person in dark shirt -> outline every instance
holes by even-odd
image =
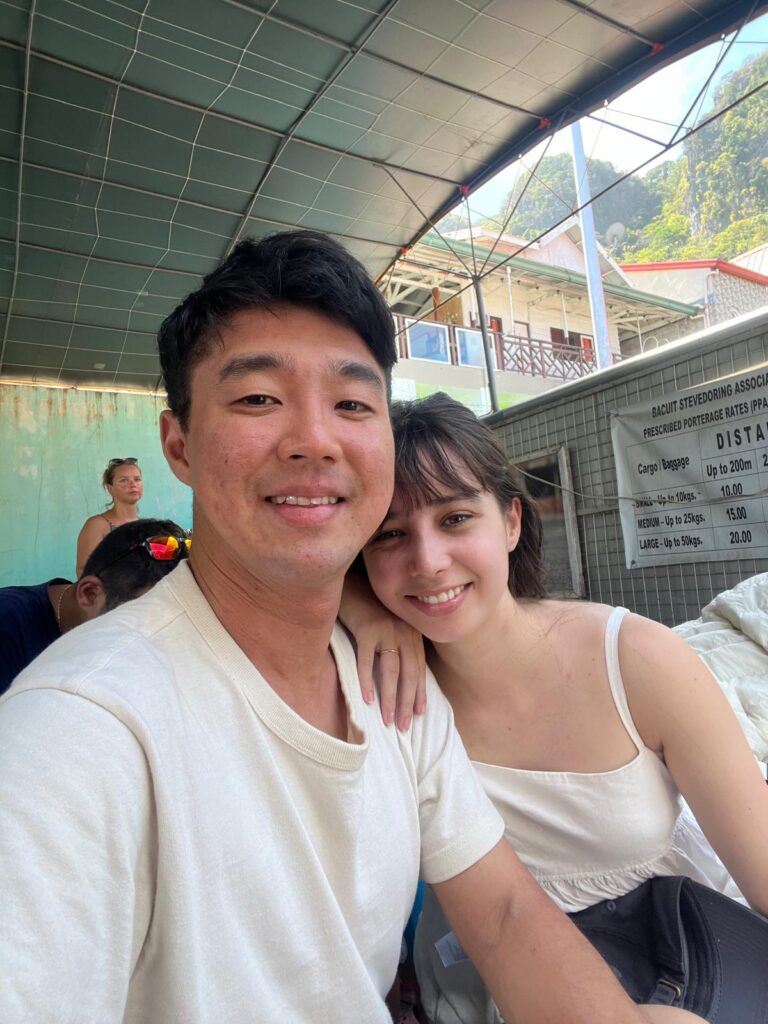
[[[58,577],[41,584],[0,588],[0,693],[4,692],[20,672],[39,654],[65,632],[146,592],[175,566],[180,558],[186,556],[190,541],[181,527],[171,520],[141,519],[117,528],[103,539],[89,556],[81,576],[75,583]]]

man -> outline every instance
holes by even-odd
[[[0,649],[3,653],[0,669],[0,694],[4,692],[23,668],[55,640],[71,629],[142,594],[175,567],[175,560],[182,551],[178,543],[172,541],[170,548],[159,543],[150,546],[148,537],[183,537],[184,530],[171,520],[141,519],[116,529],[105,537],[92,552],[79,579],[74,583],[60,577],[38,585],[0,588]]]
[[[312,232],[298,232],[240,245],[164,323],[158,338],[170,410],[161,414],[162,443],[171,468],[194,492],[194,543],[190,559],[142,598],[82,627],[74,644],[67,637],[20,676],[0,707],[0,899],[3,909],[1,1020],[206,1024],[211,1021],[387,1022],[384,997],[391,985],[419,871],[434,884],[455,932],[488,981],[507,1019],[526,1024],[636,1024],[641,1018],[596,955],[526,873],[502,836],[502,823],[475,781],[444,701],[432,686],[427,714],[403,733],[384,725],[377,707],[362,702],[352,649],[335,621],[345,570],[388,510],[394,473],[387,386],[396,355],[390,313],[362,267],[334,242]]]

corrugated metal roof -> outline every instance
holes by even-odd
[[[299,225],[336,234],[377,276],[442,213],[456,202],[460,187],[475,188],[557,125],[564,124],[649,74],[653,69],[767,8],[768,2],[702,0],[251,0],[2,0],[0,80],[0,185],[3,202],[0,224],[0,373],[3,377],[152,388],[159,377],[153,337],[162,318],[239,239]]]

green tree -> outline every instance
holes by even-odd
[[[712,237],[708,247],[708,254],[711,258],[715,258],[728,260],[741,253],[746,252],[768,241],[768,213],[762,213],[754,217],[734,221],[725,229]]]
[[[625,241],[622,259],[634,262],[657,262],[678,259],[684,247],[691,241],[691,230],[689,208],[689,187],[685,161],[681,159],[674,162],[666,162],[652,169],[646,177],[648,186],[654,190],[660,205],[660,210],[647,224]]]
[[[632,262],[645,263],[669,261],[678,258],[681,250],[690,239],[690,220],[682,214],[666,211],[656,218],[643,230],[641,238],[643,245],[632,254]]]
[[[731,258],[768,240],[768,144],[768,90],[761,88],[757,92],[687,139],[681,156],[654,168],[644,177],[648,186],[661,200],[661,211],[644,227],[626,240],[623,257],[635,261],[649,261],[700,258]],[[751,90],[768,83],[768,54],[760,54],[723,79],[715,91],[712,106],[700,120],[706,120]]]
[[[498,229],[505,218],[505,211],[518,204],[507,226],[507,232],[530,239],[535,237],[571,214],[576,207],[576,187],[571,157],[564,153],[544,158],[539,165],[536,176],[529,181],[526,176],[507,197],[503,209],[485,223],[490,227]],[[595,228],[602,239],[610,223],[619,222],[630,228],[638,228],[647,222],[657,211],[661,204],[642,178],[636,177],[621,182],[594,201]],[[594,196],[612,186],[622,175],[611,163],[594,159],[588,163],[587,171],[591,191]]]
[[[768,203],[768,90],[762,89],[692,136],[684,145],[684,157],[687,162],[690,185],[690,211],[693,230],[709,237],[723,231],[734,221],[755,217],[765,210]],[[712,106],[705,116],[710,117],[749,91],[768,82],[768,52],[752,59],[724,78],[715,91]]]
[[[468,220],[464,208],[447,215],[440,220],[437,225],[442,233],[444,233],[468,228]]]
[[[607,227],[617,221],[625,225],[626,235],[613,254],[623,260],[649,262],[696,258],[731,258],[768,240],[768,89],[759,87],[768,84],[768,52],[750,59],[717,84],[710,107],[699,121],[706,120],[752,90],[759,90],[684,141],[680,157],[657,164],[644,175],[624,180],[593,202],[597,236],[604,240]],[[569,215],[577,204],[571,157],[565,153],[543,158],[534,177],[526,186],[525,180],[507,197],[506,210],[518,204],[506,230],[533,239]],[[618,180],[620,172],[607,161],[591,160],[588,169],[591,191],[594,196]],[[486,224],[498,230],[504,218],[503,209]]]

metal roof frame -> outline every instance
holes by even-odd
[[[159,372],[152,339],[163,317],[240,238],[303,225],[334,234],[378,277],[443,213],[548,134],[611,98],[663,65],[768,9],[768,0],[637,0],[629,13],[623,0],[265,0],[2,0],[0,87],[7,102],[0,104],[0,374],[3,378],[153,389]]]

